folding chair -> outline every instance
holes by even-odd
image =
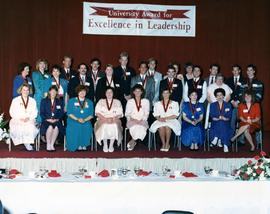
[[[40,138],[40,134],[39,132],[34,140],[34,143],[36,151],[39,151]],[[8,144],[8,147],[10,153],[12,149],[12,142],[13,144],[11,137],[10,139],[5,142]]]

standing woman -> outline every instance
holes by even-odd
[[[49,88],[47,97],[42,100],[41,102],[40,113],[42,120],[40,131],[40,132],[42,136],[46,136],[47,149],[45,150],[50,151],[55,151],[54,144],[58,136],[59,132],[60,132],[61,136],[65,134],[65,129],[63,125],[62,121],[64,114],[64,106],[62,100],[58,98],[58,90],[57,86],[54,85]]]
[[[163,151],[168,152],[170,148],[170,144],[171,132],[173,129],[174,134],[178,136],[180,136],[181,130],[181,125],[177,118],[179,115],[179,106],[178,102],[171,100],[170,97],[171,93],[169,88],[164,88],[161,95],[162,99],[162,100],[158,102],[154,105],[154,110],[153,114],[156,119],[156,121],[151,125],[150,130],[154,134],[158,129],[162,144],[160,151]]]
[[[259,103],[255,103],[254,101],[255,99],[253,94],[251,90],[248,90],[244,92],[244,102],[239,104],[238,109],[238,113],[240,121],[240,127],[238,131],[235,136],[231,139],[231,141],[235,141],[237,137],[238,137],[243,134],[248,141],[251,146],[250,152],[251,151],[252,153],[255,149],[254,142],[253,144],[252,134],[256,132],[256,131],[260,129],[260,122],[261,116],[260,107]]]
[[[105,76],[100,79],[99,80],[96,87],[96,99],[97,103],[100,99],[104,98],[105,92],[107,89],[107,87],[113,88],[114,92],[114,97],[123,103],[124,95],[124,93],[121,85],[119,80],[115,77],[113,69],[113,67],[111,64],[107,64],[106,67],[105,72]]]
[[[93,129],[92,127],[91,120],[93,118],[94,110],[93,102],[90,99],[86,98],[88,88],[82,85],[78,85],[76,89],[78,96],[70,99],[67,106],[67,114],[68,116],[66,132],[67,142],[67,150],[73,152],[77,150],[86,150],[90,143],[91,138]]]
[[[127,119],[127,127],[132,138],[129,142],[127,146],[127,147],[129,151],[133,150],[137,143],[138,142],[142,142],[144,139],[147,133],[148,125],[148,120],[150,109],[150,103],[148,99],[144,98],[144,91],[145,93],[143,86],[139,84],[137,84],[132,88],[132,92],[131,94],[132,98],[128,100],[126,107],[125,115]]]
[[[21,93],[20,93],[22,85],[25,83],[29,85],[30,89],[29,95],[32,96],[33,94],[33,84],[31,78],[29,77],[30,69],[30,65],[27,63],[23,62],[19,64],[18,69],[18,75],[14,78],[13,83],[13,98],[14,98],[21,95]]]
[[[123,111],[121,103],[118,99],[114,99],[114,92],[113,88],[109,87],[107,87],[105,91],[105,99],[100,99],[96,105],[95,112],[95,113],[97,117],[97,121],[95,124],[95,131],[96,141],[101,145],[102,140],[103,142],[103,151],[106,152],[113,152],[114,150],[114,146],[115,139],[117,142],[119,146],[122,142],[122,127],[120,118],[124,117],[123,116]],[[108,145],[107,141],[111,142],[110,143],[108,149]]]
[[[37,109],[36,102],[33,98],[29,97],[30,89],[29,85],[24,83],[21,88],[21,96],[18,96],[13,99],[10,108],[9,112],[12,119],[11,119],[9,124],[10,128],[10,135],[13,142],[15,146],[20,144],[24,144],[27,151],[32,151],[33,149],[34,148],[30,145],[34,143],[34,140],[38,133],[38,129],[36,127],[35,123],[35,119],[37,116]]]
[[[68,98],[67,93],[68,81],[64,79],[60,78],[60,71],[61,67],[58,65],[54,65],[52,68],[51,72],[51,76],[47,79],[46,78],[45,85],[45,96],[46,96],[48,91],[51,86],[56,86],[58,90],[58,96],[62,101],[64,105],[64,107],[66,107]]]
[[[231,129],[230,122],[232,113],[232,109],[231,104],[223,100],[226,95],[225,91],[223,88],[219,88],[214,91],[214,95],[217,101],[210,104],[210,117],[212,121],[211,123],[210,132],[210,138],[211,144],[216,145],[217,143],[219,147],[223,147],[224,152],[228,152],[229,151],[228,147],[230,146],[230,140],[233,134],[233,130]]]
[[[204,112],[205,112],[203,103],[199,103],[198,100],[198,95],[196,90],[192,91],[190,91],[189,96],[189,100],[191,101],[183,103],[182,110],[183,116],[182,127],[181,142],[182,142],[184,146],[189,146],[191,151],[192,150],[198,150],[200,145],[204,144],[204,131],[203,124],[202,124]]]
[[[40,105],[41,101],[44,97],[45,90],[44,85],[45,87],[45,81],[49,76],[46,72],[48,68],[48,64],[47,60],[43,59],[39,59],[36,63],[36,72],[35,70],[32,74],[32,78],[34,85],[35,92],[34,95],[34,99],[36,100],[38,111],[40,110]],[[39,113],[38,112],[37,122],[40,123],[41,123],[41,118]]]

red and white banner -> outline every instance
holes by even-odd
[[[188,37],[195,37],[195,19],[196,6],[183,6],[161,5],[133,4],[115,4],[84,2],[83,5],[83,34],[115,35],[153,36],[165,36]]]

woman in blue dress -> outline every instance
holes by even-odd
[[[62,101],[65,107],[67,103],[67,91],[68,81],[64,79],[60,78],[60,71],[61,67],[58,65],[54,65],[52,68],[51,72],[51,76],[47,79],[45,81],[45,87],[44,85],[45,94],[47,93],[48,89],[52,86],[56,86],[58,89],[58,96]]]
[[[48,68],[48,64],[46,60],[44,59],[39,59],[36,63],[36,72],[35,70],[32,74],[32,78],[34,86],[34,99],[36,100],[38,111],[40,111],[40,105],[41,101],[44,97],[44,93],[46,92],[44,89],[45,81],[49,76],[46,72]],[[37,122],[41,124],[41,120],[40,113],[38,113]]]
[[[204,113],[205,111],[204,106],[202,103],[198,103],[198,96],[196,91],[192,91],[189,93],[189,97],[190,101],[188,102],[183,103],[182,110],[183,115],[182,126],[182,131],[181,142],[182,142],[184,146],[186,146],[190,147],[190,150],[198,150],[200,145],[201,146],[204,142],[204,136],[205,136],[202,122],[203,120]]]
[[[51,86],[48,91],[48,96],[41,101],[40,113],[42,120],[41,126],[40,128],[40,132],[42,136],[46,135],[47,151],[55,151],[54,144],[57,138],[59,133],[63,136],[64,136],[65,132],[65,127],[64,129],[62,118],[63,120],[64,112],[64,106],[62,100],[58,98],[57,93],[58,95],[58,88],[55,86]]]
[[[19,64],[18,69],[18,75],[14,78],[13,83],[13,98],[14,98],[21,95],[20,92],[23,84],[26,83],[29,85],[30,89],[29,96],[33,97],[33,83],[30,77],[29,78],[30,66],[28,63],[23,62]]]
[[[90,145],[90,141],[92,136],[93,129],[92,127],[91,120],[93,117],[94,111],[93,102],[85,97],[88,89],[86,86],[78,85],[76,89],[78,96],[70,99],[67,106],[67,115],[68,115],[66,132],[67,142],[67,150],[72,152],[78,150],[86,150],[86,147]]]
[[[231,104],[225,101],[224,100],[225,94],[225,90],[221,88],[219,88],[214,91],[214,95],[218,101],[211,103],[210,108],[211,127],[210,130],[210,140],[212,145],[218,145],[218,147],[223,147],[224,152],[228,152],[229,151],[228,147],[230,146],[230,138],[231,140],[233,134],[233,130],[231,129],[230,122],[232,113],[232,109]]]

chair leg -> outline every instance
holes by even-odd
[[[94,144],[93,138],[93,134],[92,132],[91,141],[91,146],[90,150],[93,151],[93,142]]]
[[[183,150],[182,149],[182,146],[181,137],[179,135],[178,139],[179,151]]]
[[[154,136],[153,145],[155,152],[157,150],[156,146],[157,148],[156,141],[156,133],[154,133],[153,136]]]
[[[148,149],[150,152],[151,147],[150,149],[151,145],[151,135],[152,135],[150,131],[148,133]]]
[[[63,150],[66,151],[66,134],[64,137],[64,146]]]

